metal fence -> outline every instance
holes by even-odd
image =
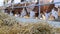
[[[57,2],[53,3],[55,2],[44,4],[40,4],[40,0],[38,0],[39,4],[35,5],[27,6],[22,6],[14,7],[12,2],[12,7],[9,7],[13,9],[14,8],[20,8],[29,7],[40,6],[38,7],[45,5],[56,4],[60,4],[60,2]],[[40,16],[40,7],[39,9],[39,16]],[[40,18],[40,17],[39,17],[39,18]]]
[[[40,4],[28,6],[22,6],[14,7],[13,5],[13,8],[20,8],[29,7],[40,6],[46,5],[55,4],[60,4],[60,2],[56,2],[54,3],[50,3],[44,4]],[[8,5],[10,4],[5,4]],[[12,8],[11,6],[10,8]]]

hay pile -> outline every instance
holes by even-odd
[[[54,28],[56,32],[56,34],[60,34],[60,28]]]
[[[25,23],[18,23],[15,19],[8,15],[3,13],[0,13],[0,34],[54,34],[54,32],[53,27],[48,24],[44,22],[45,23],[40,22],[36,23],[27,23],[29,22]]]

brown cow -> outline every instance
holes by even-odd
[[[49,4],[51,5],[46,5],[40,6],[40,13],[43,14],[51,12],[51,10],[54,9],[52,8],[56,6],[53,4]],[[21,13],[23,9],[24,8],[13,8],[12,12],[14,16],[16,14],[21,14]],[[36,16],[37,18],[39,14],[38,10],[39,12],[39,7],[37,6],[35,6],[33,10],[36,14]],[[14,7],[19,7],[17,6],[21,7],[19,6],[25,6],[25,4],[25,3],[23,4],[19,4],[21,3],[14,5]],[[27,8],[25,7],[25,8],[25,9],[28,15]],[[29,6],[29,3],[26,3],[26,5],[27,6]],[[35,5],[37,5],[39,3],[37,2]],[[10,9],[9,8],[9,10],[10,10]],[[47,11],[46,12],[46,10],[47,10]]]
[[[28,6],[31,5],[31,3],[23,3],[23,4],[18,3],[18,4],[12,5],[17,8],[14,8],[13,9],[9,7],[12,7],[12,6],[10,6],[5,9],[5,12],[7,12],[8,14],[10,14],[10,12],[12,10],[12,12],[14,16],[15,14],[19,14],[20,15],[23,9],[23,7],[22,8],[19,8],[19,7],[21,7],[21,6],[25,6],[25,4],[26,4],[26,6]],[[27,15],[28,15],[28,11],[26,7],[24,7],[25,11],[27,12]],[[18,8],[17,7],[18,7]]]
[[[13,15],[17,14],[21,15],[21,13],[23,9],[23,7],[21,8],[14,8],[13,12],[12,10]],[[24,4],[20,4],[20,3],[16,5],[13,6],[16,7],[17,7],[25,6],[25,3]],[[27,11],[26,7],[25,7],[24,8],[26,12],[27,12]],[[26,3],[26,5],[27,6],[30,4],[28,3]],[[27,14],[28,14],[29,13],[27,13]]]
[[[14,14],[12,15],[19,14],[20,14],[23,9],[24,8],[12,8],[14,9],[11,8],[12,6],[10,6],[6,8],[5,11],[6,13],[10,14],[10,11]],[[25,4],[21,4],[20,3],[13,5],[15,7],[25,6]],[[11,10],[12,10],[13,11],[11,11]]]
[[[6,11],[4,12],[10,14],[10,11],[13,9],[9,7],[11,6],[7,7],[4,9]]]
[[[55,8],[55,4],[49,4],[51,5],[46,5],[40,6],[40,14],[44,14],[45,16],[45,13],[50,13],[53,8],[54,6]],[[32,10],[35,11],[36,15],[37,18],[39,14],[39,7],[38,6],[34,6],[36,7]],[[39,2],[35,3],[38,4],[38,3]],[[47,10],[47,11],[46,12],[46,10]]]

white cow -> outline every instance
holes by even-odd
[[[54,18],[57,19],[58,17],[58,12],[53,9],[52,12],[52,16],[56,17]]]
[[[30,18],[33,19],[35,18],[35,12],[34,11],[30,11]]]
[[[24,8],[23,9],[21,13],[21,17],[24,17],[26,14],[26,12]]]
[[[51,13],[45,13],[45,17],[47,21],[48,20],[50,16]]]

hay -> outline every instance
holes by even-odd
[[[6,14],[2,13],[0,13],[0,34],[53,34],[54,32],[53,27],[48,24],[49,23],[43,22],[31,23],[27,23],[29,22],[25,23],[20,23],[22,22],[19,23],[13,18]]]
[[[59,33],[60,34],[60,28],[54,28],[56,33]]]

